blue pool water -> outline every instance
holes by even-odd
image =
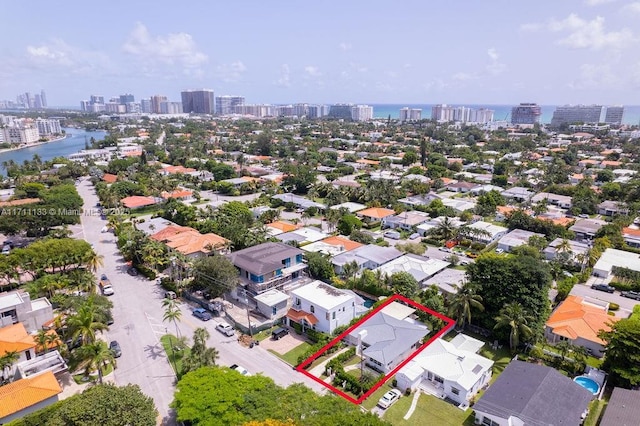
[[[368,308],[371,308],[375,302],[374,300],[366,298],[364,298],[365,302],[364,301],[364,306]]]
[[[579,376],[574,379],[574,381],[578,384],[591,392],[595,395],[599,393],[600,387],[595,381],[587,377],[583,376]]]

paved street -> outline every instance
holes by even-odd
[[[87,179],[78,184],[78,191],[84,200],[85,212],[82,217],[82,227],[73,236],[86,239],[98,253],[104,256],[104,266],[97,272],[107,274],[116,293],[110,297],[114,304],[113,314],[115,321],[106,335],[108,340],[117,340],[121,345],[123,354],[118,360],[118,367],[114,373],[116,383],[122,385],[133,383],[140,385],[143,392],[154,399],[164,424],[173,424],[169,411],[169,405],[173,399],[175,377],[158,338],[167,332],[175,334],[174,324],[162,323],[163,311],[161,304],[163,292],[160,287],[141,276],[133,277],[126,273],[127,267],[117,249],[114,234],[100,232],[106,223],[95,206],[98,200],[93,187]],[[191,315],[191,306],[184,302],[180,304],[183,314],[179,327],[182,334],[190,338],[196,328],[204,326],[210,333],[209,345],[219,350],[219,365],[240,364],[253,374],[264,373],[280,385],[286,386],[300,381],[316,391],[324,390],[322,386],[296,371],[266,350],[258,346],[251,349],[243,347],[237,342],[236,337],[227,337],[215,330],[216,319],[204,323]]]
[[[640,303],[640,301],[622,297],[617,290],[614,294],[596,290],[590,288],[590,285],[582,284],[575,285],[570,293],[572,295],[583,297],[587,297],[613,303],[620,305],[620,310],[616,312],[616,316],[627,317],[631,314],[634,306]]]

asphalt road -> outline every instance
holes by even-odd
[[[572,289],[570,293],[572,295],[583,297],[587,297],[613,303],[620,305],[620,310],[616,312],[616,316],[628,317],[631,313],[635,305],[640,304],[640,302],[633,299],[622,297],[619,291],[615,291],[614,293],[609,293],[593,289],[590,288],[590,285],[582,284],[577,284]]]
[[[99,201],[89,180],[84,180],[76,187],[84,202],[84,213],[81,219],[82,229],[73,236],[83,238],[94,246],[97,253],[104,256],[104,265],[96,274],[107,274],[116,293],[110,297],[114,305],[113,313],[114,323],[106,334],[107,340],[118,340],[122,349],[122,356],[117,359],[117,368],[113,374],[117,385],[138,384],[144,393],[153,398],[164,424],[175,424],[169,408],[175,389],[175,376],[158,338],[167,333],[175,334],[175,325],[161,321],[164,311],[161,305],[164,293],[160,287],[141,276],[132,277],[126,273],[128,267],[117,249],[115,236],[109,232],[101,232],[106,223],[100,216],[100,211],[94,206]],[[259,346],[249,349],[239,344],[236,337],[227,337],[214,329],[218,319],[203,322],[191,315],[192,306],[185,302],[181,302],[182,317],[178,325],[181,334],[190,338],[197,327],[205,327],[211,335],[208,344],[219,351],[218,365],[240,364],[252,374],[262,373],[272,378],[278,385],[287,386],[293,383],[303,383],[316,391],[324,392],[324,387],[296,371],[274,355]]]

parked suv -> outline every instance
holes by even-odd
[[[285,328],[278,328],[272,332],[272,336],[273,340],[278,340],[283,337],[289,334],[289,331]]]
[[[623,291],[622,293],[621,291],[621,296],[637,300],[640,300],[640,292],[634,291]]]
[[[614,293],[615,289],[615,288],[606,284],[594,284],[590,287],[593,289],[610,293]]]

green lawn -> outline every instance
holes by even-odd
[[[98,380],[98,375],[96,370],[96,374],[89,375],[87,380],[87,376],[83,373],[73,375],[73,377],[74,381],[78,384],[83,384],[93,382],[97,382]],[[103,380],[106,375],[107,375],[113,372],[113,367],[111,365],[107,365],[107,366],[103,373]]]
[[[266,339],[270,337],[273,330],[274,330],[280,326],[275,326],[268,329],[260,331],[260,332],[254,334],[253,336],[254,340],[261,341]]]
[[[453,405],[432,396],[424,394],[420,395],[416,409],[408,421],[403,419],[410,407],[414,396],[413,394],[409,396],[403,396],[393,406],[386,410],[383,419],[394,425],[449,425],[454,426],[469,425],[473,425],[473,411],[470,409],[466,411],[462,411]],[[363,407],[369,410],[375,407],[378,401],[383,394],[392,388],[392,379],[381,387],[362,403]]]
[[[309,349],[311,345],[306,342],[304,342],[297,346],[293,349],[284,354],[281,354],[273,350],[268,350],[294,367],[298,364],[298,358],[303,354]]]
[[[168,334],[161,337],[160,340],[166,353],[172,367],[175,371],[177,376],[181,370],[182,372],[182,359],[190,352],[190,348],[179,344],[176,337],[172,335]]]

